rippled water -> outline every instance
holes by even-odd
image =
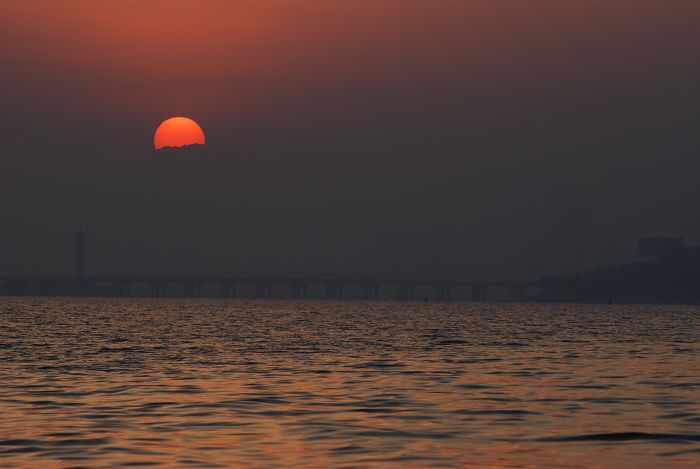
[[[423,304],[290,301],[140,300],[0,298],[0,467],[104,467],[150,465],[209,467],[526,467],[647,467],[700,466],[700,307],[467,304]]]

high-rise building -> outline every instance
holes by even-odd
[[[84,277],[85,270],[84,268],[85,256],[84,258],[85,244],[85,236],[81,227],[76,234],[76,276],[80,278]]]
[[[592,261],[591,256],[591,213],[590,195],[586,190],[570,189],[551,191],[549,199],[548,216],[548,245],[550,267],[560,274],[572,274],[582,272],[590,269]]]

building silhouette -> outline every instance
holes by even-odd
[[[685,239],[678,237],[647,237],[639,239],[639,261],[618,266],[594,269],[579,275],[559,277],[549,276],[543,277],[541,281],[543,292],[539,299],[547,301],[644,302],[681,302],[700,303],[700,247],[685,245]]]
[[[591,242],[591,210],[590,195],[587,191],[574,189],[552,190],[549,195],[547,218],[547,233],[546,238],[548,246],[546,260],[552,270],[560,274],[569,274],[578,273],[589,269],[592,263]]]
[[[658,258],[680,253],[686,249],[684,237],[641,237],[639,240],[639,257],[654,257]]]
[[[83,278],[85,274],[85,270],[84,266],[85,260],[85,237],[84,232],[81,227],[76,234],[75,246],[76,250],[75,254],[76,268],[76,276],[79,278]]]

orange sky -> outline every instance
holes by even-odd
[[[578,77],[604,81],[610,75],[663,71],[665,63],[683,67],[684,61],[697,56],[692,38],[693,18],[700,14],[700,4],[694,1],[616,0],[497,2],[490,0],[361,0],[329,2],[325,0],[216,0],[202,1],[70,0],[58,2],[14,0],[4,2],[2,58],[37,95],[59,106],[80,107],[76,97],[91,97],[84,105],[88,110],[97,106],[130,113],[134,110],[166,116],[188,110],[237,119],[236,109],[251,114],[275,101],[278,107],[304,105],[310,90],[315,94],[340,89],[360,89],[381,94],[426,87],[461,86],[465,81],[480,89],[507,80],[553,83]]]

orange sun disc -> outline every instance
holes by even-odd
[[[194,120],[184,117],[173,117],[162,122],[157,129],[154,136],[154,145],[157,150],[168,147],[181,147],[194,144],[205,145],[205,136],[203,130]]]

